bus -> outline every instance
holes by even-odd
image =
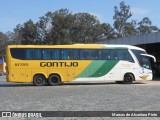
[[[1,60],[0,58],[0,76],[5,75],[6,71],[5,66],[6,68],[6,64],[3,57]]]
[[[152,71],[151,67],[150,60],[156,61],[155,57],[146,53],[144,49],[138,47],[127,45],[119,45],[97,44],[74,44],[70,45],[8,45],[6,52],[6,65],[7,73],[6,77],[8,82],[19,82],[23,83],[25,82],[32,83],[37,86],[42,86],[48,84],[52,86],[67,82],[75,81],[79,81],[83,82],[88,81],[107,81],[112,80],[118,83],[130,84],[134,81],[141,80],[152,80]]]

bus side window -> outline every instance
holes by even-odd
[[[119,58],[120,60],[133,61],[133,60],[128,50],[120,50],[118,51],[119,53]]]
[[[116,50],[115,51],[115,59],[118,60],[125,60],[124,56],[125,57],[123,54],[125,51],[126,50],[118,49]]]
[[[61,50],[59,49],[52,49],[50,52],[51,57],[50,55],[50,57],[55,60],[59,60],[60,58],[60,54]]]
[[[108,59],[109,60],[114,60],[115,59],[114,56],[114,49],[110,49],[106,51],[108,51],[108,57],[107,55]]]
[[[34,49],[26,49],[26,59],[29,60],[35,60],[35,53]]]
[[[113,58],[113,56],[111,50],[102,50],[101,55],[101,59],[104,60],[109,60]]]
[[[123,60],[127,60],[127,52],[126,51],[122,51],[122,58]]]
[[[42,54],[41,49],[35,49],[35,54],[34,59],[39,60],[43,59],[42,58]]]
[[[62,51],[62,59],[67,60],[74,60],[78,59],[79,54],[78,56],[78,50],[74,49],[65,49],[63,50]]]
[[[68,59],[74,59],[74,53],[72,51],[68,51]]]
[[[31,49],[31,60],[35,60],[35,53],[34,49]]]
[[[97,60],[98,58],[98,51],[96,50],[90,50],[91,54],[91,59],[93,60]]]
[[[119,59],[118,54],[118,50],[115,50],[114,55],[114,59],[117,60]]]
[[[126,58],[125,53],[126,55],[125,50],[120,49],[116,49],[118,50],[115,50],[114,56],[115,54],[115,60],[126,60]]]
[[[53,60],[51,59],[55,58],[52,56],[54,56],[53,49],[50,49],[49,52],[49,59]]]
[[[18,59],[25,60],[26,58],[26,49],[24,48],[12,48],[10,49],[11,55],[12,57],[16,59]]]
[[[88,60],[89,58],[89,51],[87,50],[80,50],[80,59],[84,60]]]
[[[42,49],[41,56],[42,56],[44,60],[48,60],[51,59],[49,54],[50,50],[48,49],[44,49],[43,51]]]
[[[106,58],[107,54],[103,51],[105,50],[101,50],[101,60],[106,60]]]
[[[128,50],[127,51],[127,55],[126,55],[127,57],[127,61],[134,62],[134,61]]]

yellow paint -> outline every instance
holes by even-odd
[[[10,53],[10,48],[84,48],[82,49],[88,48],[92,48],[96,49],[104,47],[104,45],[88,44],[90,45],[84,44],[79,44],[75,45],[48,45],[44,46],[38,45],[40,46],[32,45],[11,45],[7,47],[6,55],[7,59],[6,64],[7,62],[7,67],[9,71],[9,73],[6,77],[8,82],[32,82],[35,74],[41,74],[45,75],[46,78],[48,78],[50,74],[56,73],[60,75],[61,77],[62,82],[72,81],[76,79],[76,78],[73,77],[81,73],[92,61],[93,60],[20,60],[12,58],[11,54]],[[73,67],[75,66],[69,67],[64,66],[60,67],[55,66],[47,67],[48,66],[42,67],[40,66],[40,62],[68,62],[66,63],[74,62],[78,62],[78,67]]]
[[[2,64],[0,64],[0,71],[4,73],[6,73],[6,68],[5,70],[6,64],[4,61],[4,59]]]
[[[146,80],[148,76],[149,75],[144,75],[140,78],[142,78],[142,80]]]

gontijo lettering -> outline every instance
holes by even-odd
[[[40,62],[40,66],[43,67],[78,67],[78,62]]]

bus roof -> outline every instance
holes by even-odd
[[[105,48],[104,49],[108,48],[112,48],[114,49],[119,48],[124,49],[122,48],[127,49],[134,49],[138,50],[145,51],[144,49],[134,46],[128,45],[119,45],[105,44],[74,44],[70,45],[8,45],[8,48],[90,48],[94,49],[92,48],[96,49],[103,48],[101,49]]]

